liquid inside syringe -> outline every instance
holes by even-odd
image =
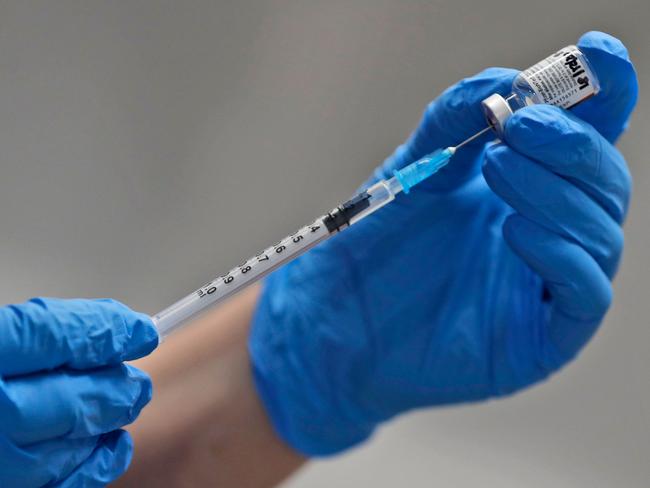
[[[194,316],[252,284],[280,266],[300,255],[331,236],[364,218],[392,201],[399,192],[408,193],[410,188],[437,171],[448,162],[459,145],[435,152],[395,172],[392,178],[380,181],[311,223],[247,260],[227,273],[207,283],[191,294],[154,316],[153,320],[162,339]]]

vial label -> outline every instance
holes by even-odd
[[[576,46],[567,46],[528,69],[524,71],[521,75],[543,102],[565,108],[570,108],[597,92],[598,88],[594,76],[585,62],[584,57]]]

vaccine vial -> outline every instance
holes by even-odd
[[[519,74],[513,82],[511,94],[505,97],[498,94],[494,94],[482,101],[482,107],[489,124],[500,137],[503,133],[506,121],[515,111],[529,105],[544,103],[568,109],[598,93],[600,88],[598,80],[586,56],[573,44],[560,50]]]

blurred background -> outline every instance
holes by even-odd
[[[650,195],[650,8],[649,0],[547,0],[543,2],[452,0],[414,1],[159,1],[15,1],[0,1],[0,296],[4,302],[20,301],[35,295],[115,297],[142,311],[154,313],[267,244],[302,225],[346,196],[409,134],[429,99],[457,80],[492,64],[525,68],[592,29],[608,31],[624,40],[638,69],[642,94],[631,125],[620,145],[634,173],[635,195],[626,228],[627,250],[616,284],[616,299],[604,327],[577,362],[549,382],[506,401],[410,414],[386,426],[366,445],[342,457],[310,464],[285,484],[286,488],[349,486],[647,487],[650,483]]]

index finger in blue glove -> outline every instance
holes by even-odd
[[[556,107],[545,105],[539,105],[524,108],[513,115],[506,124],[504,136],[509,146],[536,161],[553,172],[566,178],[580,188],[602,206],[618,223],[622,222],[627,211],[631,190],[632,179],[624,159],[617,149],[589,124],[569,112]]]
[[[66,367],[74,369],[88,369],[135,359],[151,352],[158,344],[158,333],[153,323],[147,315],[135,312],[115,300],[66,300],[47,298],[35,298],[23,304],[0,307],[0,356],[3,360],[0,364],[0,376],[8,376]]]
[[[611,142],[615,141],[625,129],[629,118],[638,98],[638,83],[636,73],[625,46],[617,38],[605,33],[593,31],[585,34],[579,40],[577,45],[586,56],[593,68],[599,80],[601,89],[598,95],[586,101],[571,110],[574,114],[593,125],[603,136]]]
[[[418,127],[405,143],[398,148],[375,173],[375,179],[391,177],[394,169],[400,168],[439,148],[457,144],[487,126],[481,107],[481,101],[494,93],[506,94],[511,91],[512,82],[519,71],[503,68],[489,68],[450,87],[426,107]],[[418,191],[427,190],[439,191],[453,189],[479,172],[479,161],[478,154],[482,151],[483,145],[494,135],[487,134],[464,147],[454,159],[454,163],[442,169],[436,176],[418,185]]]
[[[129,365],[120,365],[86,372],[80,372],[60,370],[49,374],[37,374],[19,377],[5,382],[0,381],[0,430],[18,445],[24,445],[52,438],[76,438],[94,436],[117,429],[134,421],[142,409],[151,399],[152,388],[150,379],[145,373]]]

